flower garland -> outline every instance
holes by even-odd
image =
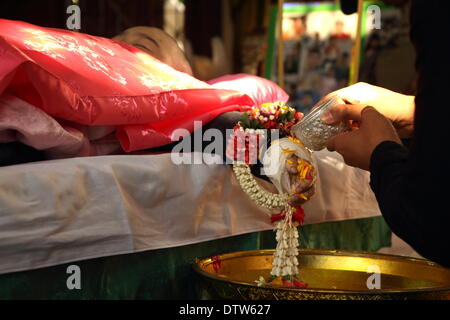
[[[289,136],[290,134],[290,128],[301,119],[301,113],[297,112],[292,108],[287,106],[280,102],[276,102],[272,103],[267,103],[263,104],[259,107],[255,107],[243,114],[243,117],[236,126],[245,129],[279,129]]]
[[[271,215],[271,222],[275,224],[277,246],[275,251],[272,265],[271,276],[267,281],[262,277],[256,282],[258,286],[270,285],[280,279],[283,286],[299,287],[304,288],[308,286],[298,279],[298,253],[299,239],[297,227],[303,223],[304,212],[301,206],[292,207],[289,203],[290,196],[286,194],[274,194],[263,189],[257,182],[251,172],[250,165],[256,163],[264,132],[262,129],[279,129],[283,134],[290,135],[290,128],[301,119],[301,114],[281,102],[263,104],[259,107],[253,107],[251,111],[246,112],[235,127],[227,147],[227,156],[233,160],[233,170],[241,187],[257,205],[270,209],[281,209],[281,212]],[[302,160],[298,160],[297,167],[299,178],[307,178],[314,166]],[[307,200],[304,194],[297,195]],[[295,142],[301,145],[300,140]]]

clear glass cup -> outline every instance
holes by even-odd
[[[319,151],[326,147],[327,141],[332,137],[347,130],[348,129],[346,124],[342,122],[335,125],[327,125],[321,121],[321,115],[339,104],[345,103],[336,94],[329,99],[325,101],[316,107],[298,123],[292,127],[291,132],[297,138],[304,144],[304,146],[312,151]]]

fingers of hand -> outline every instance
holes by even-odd
[[[361,120],[361,111],[367,106],[362,104],[340,104],[331,109],[327,112],[326,112],[321,116],[321,120],[325,123],[330,125],[339,123],[343,121],[358,122]]]
[[[384,141],[393,141],[401,143],[390,121],[375,109],[372,107],[365,107],[361,112],[359,128],[352,131],[345,132],[330,139],[327,144],[328,151],[336,151],[341,154],[348,165],[358,167],[365,170],[369,170],[371,154],[378,144]]]
[[[286,160],[286,169],[290,175],[297,175],[298,173],[297,165],[298,159],[298,157],[294,155],[290,155]]]
[[[295,179],[297,180],[293,183],[292,192],[293,193],[299,194],[304,192],[308,190],[313,184],[311,180],[303,179]]]
[[[401,141],[391,121],[389,120],[374,108],[372,107],[367,107],[362,110],[361,115],[361,124],[367,132],[366,134],[369,139],[368,142],[376,146],[379,143],[383,141],[393,141],[401,144]]]
[[[314,194],[315,192],[315,186],[316,185],[312,184],[307,189],[297,193],[292,193],[290,197],[289,198],[288,202],[291,206],[295,206],[300,205],[304,203],[310,199]]]
[[[327,149],[330,151],[336,151],[342,154],[343,150],[349,146],[353,144],[358,145],[361,139],[364,132],[359,132],[361,131],[363,124],[366,128],[371,121],[373,117],[381,116],[373,107],[361,105],[341,105],[343,106],[338,106],[340,110],[337,111],[345,118],[352,116],[355,121],[351,123],[351,131],[348,131],[331,138],[327,143]],[[354,116],[354,110],[359,110],[359,116]]]

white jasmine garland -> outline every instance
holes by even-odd
[[[240,139],[243,131],[251,136],[264,134],[262,127],[268,129],[277,128],[289,135],[289,139],[285,138],[275,141],[266,153],[263,160],[265,172],[280,193],[276,194],[267,191],[258,184],[251,172],[249,165],[238,158],[245,154],[245,161],[253,162],[246,157],[252,157],[255,150],[250,149],[250,155],[246,155],[248,144],[253,144],[252,140],[246,140],[244,147],[242,141],[238,148],[238,156],[231,156],[230,158],[238,159],[233,162],[233,170],[239,183],[244,191],[259,206],[272,210],[277,209],[279,213],[272,215],[277,244],[273,257],[270,282],[282,276],[283,285],[302,287],[307,286],[298,279],[298,253],[299,237],[297,227],[303,214],[302,209],[291,207],[288,202],[291,188],[285,183],[289,180],[288,173],[285,167],[287,154],[283,152],[293,153],[303,161],[311,162],[310,152],[304,148],[302,142],[290,136],[290,127],[302,118],[295,110],[281,103],[269,103],[254,108],[246,114],[242,121],[238,123],[235,130],[236,136],[231,139]],[[259,286],[269,285],[261,276],[255,283]],[[270,163],[275,164],[274,168],[279,170],[266,171]],[[279,148],[282,152],[268,152]],[[244,125],[254,127],[252,128],[243,128]],[[294,222],[292,214],[296,214]],[[231,155],[236,151],[232,150]]]
[[[284,219],[280,220],[275,223],[277,246],[273,259],[271,275],[276,277],[293,275],[298,274],[297,245],[298,247],[298,232],[295,224],[290,220],[295,209],[288,205],[287,200],[288,194],[273,194],[263,189],[254,178],[248,165],[242,162],[235,161],[232,166],[236,176],[242,188],[250,197],[254,201],[261,206],[269,209],[284,208],[286,212]]]

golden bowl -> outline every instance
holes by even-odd
[[[266,280],[270,275],[274,250],[256,250],[231,253],[220,255],[197,261],[193,266],[198,279],[197,284],[198,299],[291,300],[370,300],[397,299],[441,299],[450,300],[450,270],[427,260],[398,256],[355,251],[335,250],[299,249],[299,272],[300,280],[308,284],[308,288],[284,287],[280,285],[258,287],[255,282],[262,275]]]

